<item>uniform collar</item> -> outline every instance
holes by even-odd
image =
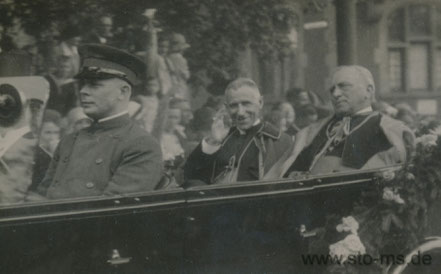
[[[118,117],[122,116],[129,113],[128,112],[127,110],[122,112],[121,112],[114,115],[113,115],[100,119],[99,118],[97,122],[100,123],[110,120],[111,120]]]
[[[103,121],[98,122],[96,121],[92,123],[92,124],[88,129],[93,132],[97,130],[107,129],[116,128],[122,127],[128,124],[129,124],[130,120],[128,113],[122,113],[119,115],[108,117],[110,119],[106,119]]]

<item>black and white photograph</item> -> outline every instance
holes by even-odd
[[[441,273],[441,0],[0,0],[0,274],[167,273],[193,274],[346,273],[364,274]]]

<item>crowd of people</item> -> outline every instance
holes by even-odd
[[[49,198],[58,198],[123,193],[173,187],[293,177],[303,172],[315,174],[376,167],[405,162],[410,156],[418,114],[406,104],[391,105],[375,100],[375,85],[369,70],[359,66],[339,67],[334,73],[329,102],[325,102],[309,89],[297,87],[286,91],[284,100],[266,103],[257,85],[252,79],[244,78],[232,79],[223,96],[209,96],[205,104],[195,109],[188,82],[190,71],[183,52],[191,49],[184,36],[177,33],[159,36],[151,21],[153,15],[146,13],[149,20],[145,49],[131,54],[113,47],[112,18],[108,16],[101,17],[98,25],[85,35],[73,26],[63,29],[48,55],[54,65],[40,74],[49,82],[50,90],[38,132],[38,144],[35,154],[32,177],[28,191]],[[50,63],[34,52],[30,69],[38,75],[39,63]],[[92,166],[96,167],[96,172],[84,172]],[[1,54],[18,54],[13,49]]]

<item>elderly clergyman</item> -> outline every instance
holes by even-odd
[[[323,174],[343,171],[363,169],[379,168],[406,162],[413,147],[414,137],[410,129],[400,122],[372,110],[371,104],[375,99],[375,87],[372,75],[365,67],[355,66],[342,66],[337,68],[332,77],[332,84],[330,90],[331,98],[335,113],[333,116],[321,120],[305,128],[297,134],[293,150],[287,159],[281,159],[267,175],[268,178],[289,177],[305,172],[312,174]]]
[[[115,48],[103,45],[91,44],[80,47],[80,55],[82,59],[82,69],[76,77],[84,82],[80,92],[80,102],[85,114],[93,120],[92,126],[68,135],[62,139],[55,152],[48,170],[39,188],[40,193],[52,199],[75,197],[123,194],[154,189],[161,176],[162,158],[159,144],[146,132],[137,126],[129,119],[128,106],[133,86],[139,83],[145,72],[145,64],[135,56]]]
[[[261,113],[263,105],[263,99],[257,86],[250,78],[239,78],[230,83],[227,87],[225,93],[225,104],[228,115],[215,117],[210,135],[204,138],[188,158],[185,168],[185,177],[190,182],[198,181],[208,184],[230,183],[244,181],[250,181],[262,179],[264,175],[272,166],[291,146],[291,138],[280,130],[272,125],[261,120]],[[223,122],[230,117],[233,127],[228,127]]]

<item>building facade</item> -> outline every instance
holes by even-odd
[[[283,100],[286,90],[293,87],[302,87],[314,91],[324,101],[329,100],[329,87],[330,77],[334,68],[339,65],[357,64],[367,67],[372,73],[376,82],[377,98],[391,103],[406,102],[419,112],[424,114],[439,115],[441,111],[441,1],[437,0],[311,0],[307,1],[292,1],[292,6],[298,10],[297,22],[293,25],[297,40],[291,52],[280,59],[270,63],[260,60],[250,49],[244,53],[243,66],[244,75],[251,77],[259,83],[268,101]]]

